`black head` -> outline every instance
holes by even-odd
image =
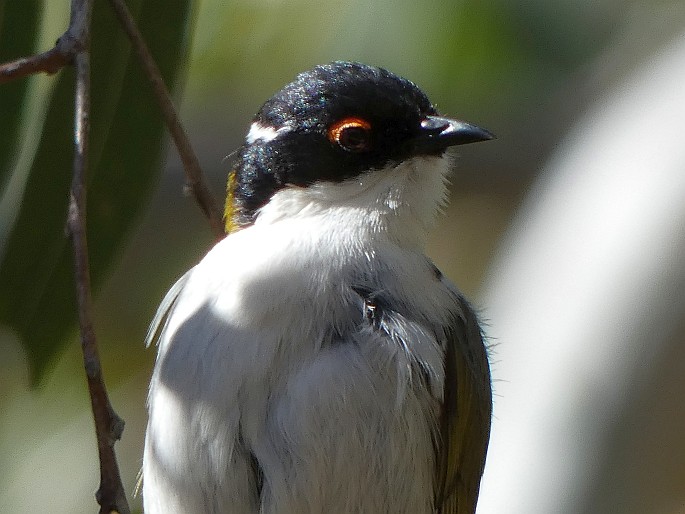
[[[449,146],[491,139],[491,134],[474,126],[440,117],[424,93],[414,84],[383,69],[353,62],[333,62],[302,73],[266,102],[257,113],[245,144],[240,148],[235,173],[230,181],[227,214],[229,224],[244,225],[252,222],[257,210],[266,204],[274,193],[289,185],[306,187],[317,181],[339,182],[373,169],[383,168],[416,155],[441,155]]]

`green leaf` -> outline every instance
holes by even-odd
[[[43,2],[39,0],[31,0],[11,1],[0,0],[0,63],[16,59],[33,53],[35,42],[38,36],[40,8]],[[3,85],[0,89],[0,168],[0,193],[4,189],[18,150],[18,144],[19,129],[28,81],[24,80],[19,80]]]
[[[34,383],[38,381],[53,358],[67,342],[76,322],[75,289],[73,278],[71,247],[64,231],[73,156],[73,71],[63,70],[51,101],[41,140],[28,180],[20,212],[7,244],[0,270],[0,319],[18,332],[27,351]],[[157,178],[163,153],[164,126],[149,85],[116,20],[108,2],[96,0],[93,13],[92,68],[91,146],[87,220],[87,229],[93,289],[97,290],[115,259],[117,251],[145,203]],[[188,32],[192,0],[128,0],[128,6],[134,14],[167,84],[175,84],[189,44]]]

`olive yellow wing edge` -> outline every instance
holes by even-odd
[[[446,330],[445,371],[444,401],[436,459],[437,471],[436,511],[440,514],[473,514],[476,508],[481,478],[484,468],[490,432],[492,405],[491,380],[487,352],[478,319],[473,309],[460,295],[459,300],[462,311]]]

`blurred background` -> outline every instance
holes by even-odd
[[[435,229],[427,252],[479,307],[490,341],[495,397],[493,433],[478,513],[483,514],[685,514],[685,136],[685,3],[681,0],[450,0],[408,1],[203,0],[195,2],[191,52],[177,99],[188,132],[216,194],[222,200],[230,154],[239,146],[253,115],[263,101],[302,70],[335,59],[358,60],[390,69],[418,83],[443,113],[486,127],[498,135],[497,141],[461,148],[452,180],[451,203]],[[174,149],[170,147],[164,171],[145,212],[119,252],[118,262],[96,299],[96,324],[106,377],[115,408],[127,423],[117,450],[127,492],[132,495],[142,457],[146,388],[156,351],[142,347],[147,326],[167,288],[213,244],[209,227],[191,198],[183,194],[183,174]],[[97,454],[76,334],[37,389],[30,388],[26,354],[12,330],[0,327],[0,513],[85,513],[97,510],[92,496],[98,485]],[[49,48],[68,23],[68,1],[44,3],[43,48]],[[12,221],[2,220],[0,231],[7,232]]]

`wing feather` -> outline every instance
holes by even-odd
[[[445,380],[444,399],[437,459],[437,513],[442,514],[471,514],[475,513],[481,478],[484,467],[490,431],[492,404],[490,373],[486,349],[476,314],[466,300],[458,296],[462,312],[446,330],[447,338],[445,356]]]
[[[181,292],[189,279],[192,269],[179,278],[167,293],[159,306],[151,323],[148,329],[145,340],[145,346],[148,347],[162,334],[175,304]]]

